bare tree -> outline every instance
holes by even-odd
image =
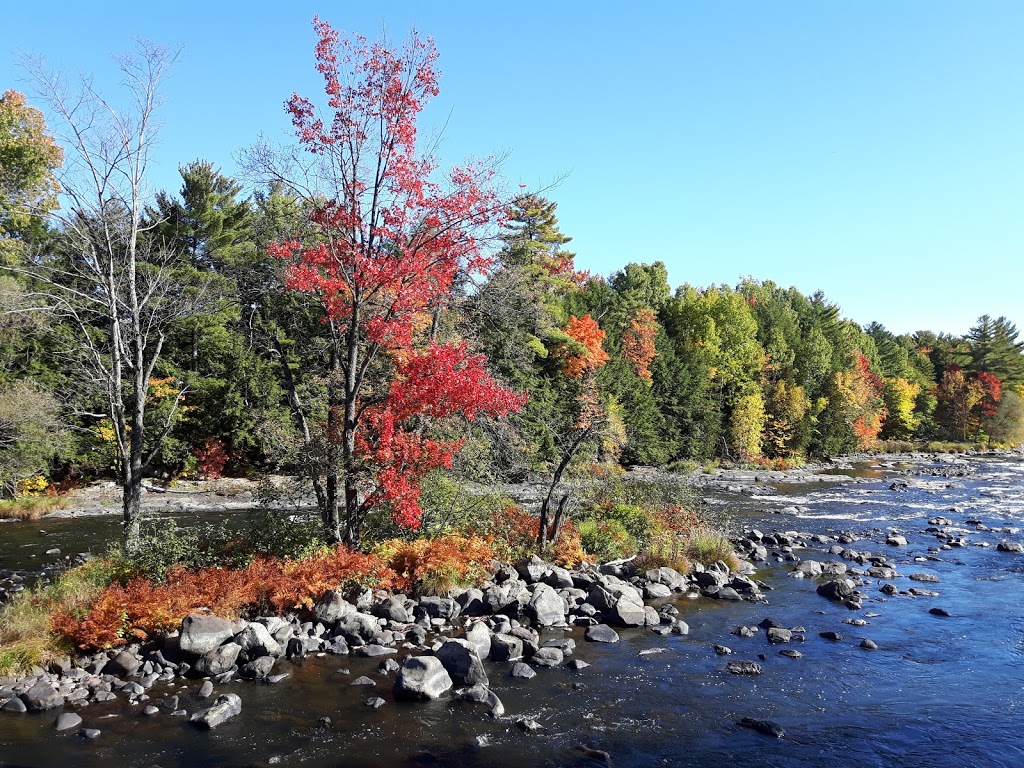
[[[35,78],[39,94],[56,122],[56,136],[68,155],[60,179],[65,203],[55,218],[59,235],[52,250],[35,254],[26,267],[35,287],[35,299],[60,319],[67,332],[61,353],[81,372],[82,382],[104,405],[102,411],[86,415],[112,421],[120,482],[123,489],[124,536],[127,548],[137,548],[141,521],[140,506],[143,476],[172,425],[174,413],[188,387],[180,385],[175,404],[163,424],[147,431],[146,413],[150,384],[168,334],[178,322],[208,308],[210,301],[201,278],[179,254],[149,234],[153,226],[144,213],[151,198],[146,179],[158,129],[155,116],[160,105],[159,87],[177,53],[140,40],[134,53],[116,58],[121,73],[125,107],[121,109],[99,93],[85,76],[72,88],[62,74],[49,71],[37,60],[25,60],[26,67]]]

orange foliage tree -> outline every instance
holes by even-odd
[[[622,337],[622,355],[629,363],[635,374],[650,385],[652,381],[652,374],[650,366],[657,353],[655,347],[655,339],[657,335],[657,328],[655,314],[651,309],[644,307],[635,311],[630,318]]]

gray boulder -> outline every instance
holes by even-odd
[[[394,686],[394,694],[396,698],[410,700],[436,699],[453,686],[451,678],[439,658],[430,656],[409,656],[398,673]]]
[[[666,585],[659,583],[648,583],[644,588],[644,597],[647,599],[659,599],[669,597],[672,593],[672,589]]]
[[[530,601],[530,594],[525,583],[518,579],[509,579],[499,584],[494,585],[484,590],[483,603],[487,612],[492,613],[507,612],[516,614]]]
[[[597,624],[587,628],[584,635],[584,639],[591,642],[608,643],[618,642],[619,636],[617,632],[609,626],[605,624]]]
[[[203,656],[211,652],[236,634],[236,627],[232,622],[218,617],[205,614],[193,613],[183,619],[178,643],[181,652],[194,656]]]
[[[232,642],[223,645],[199,658],[192,669],[199,676],[214,676],[228,672],[234,667],[241,651],[241,646]]]
[[[438,618],[450,621],[455,618],[460,614],[461,607],[454,599],[446,597],[439,597],[429,596],[421,598],[416,611],[417,615],[425,615],[432,619]]]
[[[378,643],[380,639],[381,629],[377,618],[371,615],[357,612],[352,612],[340,618],[337,624],[337,630],[350,646],[357,646]]]
[[[242,651],[251,659],[264,656],[280,656],[283,652],[281,645],[276,641],[266,626],[261,623],[251,623],[233,638],[233,642],[239,645]]]
[[[536,676],[536,671],[526,663],[520,661],[515,663],[512,667],[510,672],[511,676],[520,679],[530,679]]]
[[[596,583],[590,588],[587,601],[601,612],[610,624],[629,627],[642,626],[646,623],[646,617],[643,600],[639,592],[630,585],[608,581],[604,584]]]
[[[489,680],[473,644],[465,640],[453,639],[446,642],[435,651],[435,656],[439,659],[451,678],[454,684],[471,686],[478,685],[488,686]]]
[[[566,611],[568,607],[562,597],[550,586],[542,583],[536,585],[533,596],[527,606],[526,613],[535,623],[541,626],[551,626],[564,623]]]
[[[238,695],[230,693],[220,695],[211,707],[198,711],[191,716],[190,721],[201,728],[212,729],[241,713],[241,701]]]
[[[135,656],[127,651],[122,650],[109,660],[102,669],[102,673],[122,677],[130,676],[136,673],[142,664]]]
[[[562,649],[555,647],[541,647],[532,657],[532,661],[535,665],[545,667],[553,667],[558,666],[564,661],[564,654]]]
[[[486,614],[486,608],[484,602],[484,592],[476,588],[470,588],[463,591],[455,598],[460,607],[462,615],[469,616],[480,616]]]
[[[346,600],[340,591],[332,590],[324,594],[314,607],[314,613],[318,621],[327,624],[333,624],[343,617],[356,612],[356,608]]]
[[[270,674],[275,664],[275,658],[272,656],[261,656],[243,665],[239,671],[240,676],[247,679],[262,680]]]
[[[64,705],[64,697],[46,682],[40,681],[21,694],[20,698],[29,711],[43,711]]]
[[[465,632],[464,639],[472,645],[481,660],[486,660],[490,655],[492,639],[491,638],[492,633],[485,623],[481,622],[476,622]]]
[[[738,660],[728,662],[726,666],[727,671],[733,674],[740,675],[759,675],[763,673],[763,669],[758,663],[751,661]]]
[[[839,602],[844,602],[853,599],[855,592],[855,588],[853,582],[847,579],[836,579],[820,585],[816,588],[816,593],[831,600]]]
[[[529,584],[537,583],[542,581],[550,574],[551,570],[549,564],[544,561],[535,554],[529,558],[520,562],[515,567],[522,580]]]
[[[405,604],[404,598],[397,596],[392,596],[380,601],[375,604],[372,610],[373,615],[382,618],[399,623],[407,623],[411,621],[411,618]]]
[[[496,661],[507,661],[523,657],[523,640],[517,637],[508,634],[500,633],[496,633],[491,636],[490,653],[491,658]]]
[[[83,722],[81,717],[77,714],[68,712],[65,712],[59,715],[55,723],[55,730],[60,731],[68,730],[80,726]]]
[[[656,569],[650,569],[645,574],[646,579],[652,584],[659,584],[667,587],[672,590],[681,591],[686,588],[687,580],[677,571],[669,567],[664,566]]]

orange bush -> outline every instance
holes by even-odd
[[[166,583],[155,583],[140,577],[123,584],[110,584],[82,618],[59,610],[51,617],[51,628],[81,649],[108,648],[122,645],[133,639],[143,640],[175,629],[189,613],[202,610],[228,618],[236,618],[247,608],[282,613],[292,608],[311,607],[327,590],[357,586],[393,588],[400,582],[396,574],[377,557],[337,547],[298,561],[259,558],[243,569],[207,568],[191,572],[179,567],[168,572]]]
[[[539,535],[539,519],[537,515],[527,512],[517,505],[508,505],[492,516],[486,538],[494,549],[500,559],[512,562],[536,552]],[[576,567],[583,561],[584,555],[579,536],[571,520],[563,520],[558,541],[551,546],[548,554],[556,563],[565,567]],[[549,530],[549,537],[553,530],[553,525]]]
[[[422,594],[442,594],[457,586],[481,583],[488,575],[490,563],[494,558],[494,550],[486,540],[477,536],[463,536],[453,535],[435,539],[418,539],[411,542],[395,539],[382,542],[373,552],[397,574],[399,590]]]

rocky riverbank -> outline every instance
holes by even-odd
[[[733,542],[745,561],[737,574],[719,563],[684,575],[666,568],[639,572],[627,562],[569,571],[536,559],[501,567],[482,588],[462,590],[443,597],[414,598],[368,591],[358,594],[327,593],[311,610],[287,616],[256,616],[236,623],[197,613],[184,621],[179,632],[165,639],[59,663],[19,680],[0,681],[0,717],[37,717],[48,712],[54,729],[97,740],[108,717],[176,718],[206,729],[242,716],[251,685],[276,685],[281,697],[288,697],[290,674],[312,656],[379,660],[376,671],[344,682],[366,693],[363,704],[371,710],[405,700],[462,700],[529,733],[542,727],[529,712],[509,710],[492,685],[498,675],[523,680],[564,668],[583,684],[593,671],[576,653],[578,643],[612,643],[638,632],[685,640],[690,628],[676,606],[714,600],[764,605],[762,616],[717,637],[707,650],[722,658],[723,672],[740,677],[764,675],[769,654],[797,661],[811,644],[825,644],[886,652],[885,642],[870,630],[879,612],[913,611],[941,621],[957,621],[958,609],[944,601],[938,567],[957,566],[960,552],[987,548],[1013,560],[1024,553],[1019,527],[992,523],[967,507],[950,507],[918,527],[857,527],[841,530],[744,530]],[[958,459],[924,466],[894,462],[892,482],[872,494],[898,500],[925,482],[941,488],[969,475],[969,463]],[[811,583],[823,608],[781,622],[770,606],[771,589],[762,574],[770,571]],[[785,730],[771,719],[743,716],[735,722],[763,736],[783,736]],[[90,706],[104,712],[103,721],[91,715]],[[846,614],[842,619],[827,609],[831,604]],[[124,705],[110,713],[111,701]]]

